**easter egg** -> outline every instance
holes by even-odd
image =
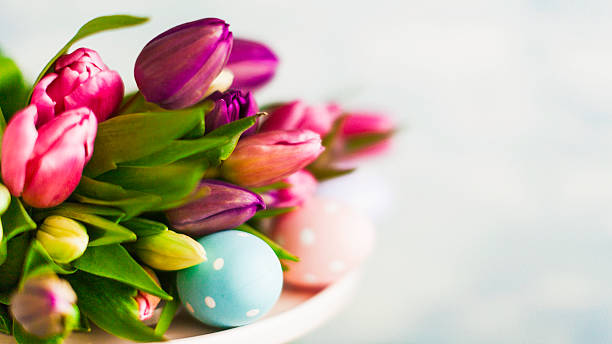
[[[271,309],[278,299],[282,290],[283,278],[281,265],[273,250],[262,240],[251,234],[234,230],[228,230],[205,236],[197,240],[207,251],[207,261],[177,273],[177,287],[180,298],[187,311],[200,321],[211,326],[225,328],[246,325],[261,317]]]
[[[297,210],[280,216],[272,228],[272,238],[287,250],[300,258],[300,262],[287,262],[289,269],[284,275],[285,281],[292,285],[300,287],[323,287],[337,280],[361,262],[370,252],[373,244],[374,236],[373,226],[368,218],[352,208],[337,201],[317,197],[313,197]]]

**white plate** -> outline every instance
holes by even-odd
[[[286,288],[274,308],[263,318],[249,325],[225,330],[220,330],[208,327],[200,323],[184,311],[179,314],[166,334],[170,344],[187,344],[258,343],[285,343],[296,339],[324,323],[341,309],[351,298],[361,273],[357,270],[349,273],[339,281],[324,289],[317,291],[309,291]],[[95,327],[91,333],[73,333],[65,343],[70,344],[123,344],[132,342],[125,340],[119,339]],[[16,343],[11,337],[0,335],[0,343]]]

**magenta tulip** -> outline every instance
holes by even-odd
[[[314,195],[317,187],[317,181],[313,175],[306,170],[300,170],[282,181],[290,186],[286,188],[268,191],[262,195],[268,208],[279,208],[300,206]]]
[[[209,132],[221,126],[240,119],[257,114],[258,107],[251,92],[245,92],[238,90],[230,90],[224,93],[216,92],[207,98],[215,102],[213,110],[206,114],[206,131]],[[255,133],[257,123],[244,132],[242,136],[247,136]]]
[[[300,170],[316,159],[324,149],[321,144],[321,137],[317,133],[307,130],[294,130],[288,131],[276,130],[257,134],[241,139],[232,154],[223,164],[221,168],[221,173],[224,178],[234,183],[249,187],[257,187],[267,185],[281,180]]]
[[[172,109],[184,108],[199,102],[206,94],[211,84],[220,73],[226,64],[232,47],[232,34],[223,20],[215,18],[206,18],[177,26],[168,30],[154,38],[143,49],[136,60],[134,75],[139,89],[147,101],[155,103],[165,108]]]
[[[301,100],[298,100],[285,104],[271,110],[261,128],[262,132],[274,130],[284,130],[303,129],[310,130],[323,136],[329,132],[335,120],[341,115],[341,111],[340,107],[334,104],[330,104],[317,106],[309,106]]]
[[[97,130],[97,122],[96,117],[92,111],[86,108],[80,108],[67,111],[45,123],[41,123],[37,113],[36,106],[30,105],[14,115],[7,127],[2,140],[1,170],[3,181],[13,196],[22,196],[24,201],[33,207],[42,208],[52,207],[61,203],[69,197],[79,183],[84,166],[90,159],[93,153],[94,142]]]
[[[124,86],[119,74],[115,71],[109,70],[95,51],[87,48],[79,48],[72,53],[59,58],[55,65],[55,73],[48,73],[34,88],[31,103],[37,106],[39,122],[45,123],[65,111],[82,107],[90,108],[96,116],[99,122],[106,120],[119,106],[123,98]]]
[[[247,90],[255,90],[261,87],[270,81],[273,77],[276,71],[279,62],[277,57],[272,50],[263,44],[258,42],[242,39],[235,39],[234,43],[227,65],[234,75],[234,80],[231,87]]]
[[[389,117],[376,113],[363,113],[349,113],[343,118],[339,133],[337,150],[335,153],[337,164],[349,167],[366,158],[373,157],[384,153],[390,148],[391,142],[391,136],[395,128],[395,124]]]

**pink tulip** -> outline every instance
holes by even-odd
[[[153,317],[155,310],[160,303],[161,299],[157,296],[138,290],[137,294],[134,299],[135,299],[138,305],[138,316],[141,321],[147,320]],[[160,284],[159,280],[153,270],[147,267],[143,266],[144,269],[159,287]]]
[[[82,107],[87,107],[94,112],[99,122],[106,120],[117,108],[122,100],[124,89],[123,83],[119,75],[116,71],[109,70],[95,51],[87,48],[79,48],[72,53],[61,57],[55,63],[55,73],[48,73],[34,88],[31,103],[37,106],[40,123],[45,123],[65,111]]]
[[[310,130],[323,136],[329,132],[335,120],[341,115],[341,111],[340,107],[334,104],[321,105],[317,106],[309,106],[301,100],[298,100],[285,104],[271,110],[262,126],[260,131],[305,129]]]
[[[390,148],[391,142],[390,137],[395,128],[394,122],[389,118],[381,114],[361,112],[363,113],[350,113],[345,116],[341,124],[338,142],[339,146],[336,156],[339,164],[347,167],[362,159],[379,155],[386,152]]]
[[[241,139],[232,154],[222,165],[221,173],[224,178],[233,183],[249,187],[255,187],[267,185],[281,180],[302,169],[316,159],[324,149],[321,144],[321,136],[309,130],[294,130],[288,131],[276,130],[257,134]]]
[[[268,191],[262,195],[266,204],[270,208],[279,208],[300,206],[314,195],[317,187],[317,181],[313,175],[306,170],[300,170],[282,181],[289,185],[289,187],[283,189]]]
[[[22,196],[24,201],[33,207],[42,208],[52,207],[61,203],[69,197],[79,183],[84,166],[90,159],[92,155],[97,128],[97,121],[93,112],[86,108],[79,108],[67,111],[45,123],[41,123],[36,106],[30,105],[14,115],[6,128],[2,142],[1,169],[3,181],[13,196]]]

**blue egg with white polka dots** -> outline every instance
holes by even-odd
[[[213,233],[197,240],[206,249],[207,261],[177,273],[177,287],[180,298],[187,311],[203,323],[211,326],[225,328],[246,325],[261,317],[269,311],[279,298],[283,283],[283,272],[279,261],[273,250],[262,240],[251,234],[234,230]]]

